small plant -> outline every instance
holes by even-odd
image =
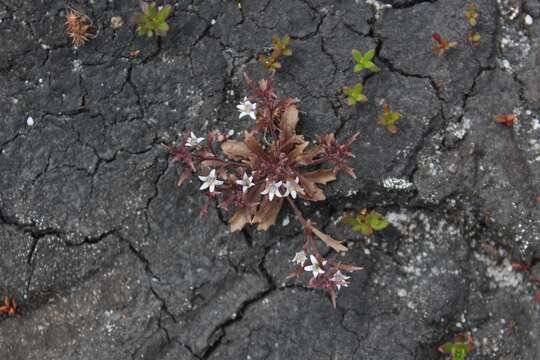
[[[347,97],[348,104],[349,106],[353,106],[357,104],[359,102],[367,102],[368,98],[363,94],[363,86],[361,83],[357,83],[354,87],[347,87],[347,86],[343,88],[343,91]]]
[[[84,44],[89,41],[89,39],[94,37],[91,31],[93,24],[90,18],[86,15],[74,9],[69,9],[69,10],[66,16],[66,20],[65,25],[66,29],[66,33],[71,39],[74,46],[80,46]]]
[[[495,121],[506,126],[511,127],[516,124],[518,120],[516,115],[514,114],[500,114],[495,116]]]
[[[173,9],[171,5],[166,5],[158,8],[154,3],[141,2],[141,8],[142,12],[135,15],[135,21],[138,25],[137,32],[140,36],[144,36],[151,37],[155,35],[163,37],[167,34],[169,27],[166,21],[171,14]]]
[[[389,222],[382,215],[377,212],[373,211],[368,212],[367,209],[363,209],[355,216],[348,216],[344,217],[343,222],[348,225],[352,227],[352,230],[360,233],[365,236],[370,236],[376,231],[382,230],[388,226]]]
[[[354,170],[347,164],[347,159],[353,157],[351,146],[359,134],[354,135],[343,143],[338,143],[333,134],[318,135],[314,146],[295,130],[299,121],[296,100],[290,98],[280,99],[275,92],[272,80],[262,80],[257,84],[246,76],[246,82],[253,95],[245,99],[237,106],[240,118],[249,116],[253,121],[252,128],[245,132],[242,140],[237,140],[216,130],[211,132],[205,137],[199,137],[193,133],[181,136],[178,146],[164,145],[171,155],[173,163],[183,164],[178,186],[196,175],[202,183],[200,188],[207,200],[201,211],[202,215],[207,213],[210,202],[215,200],[219,209],[227,210],[232,207],[235,212],[229,219],[230,231],[239,231],[249,224],[257,224],[259,230],[265,230],[274,225],[284,203],[288,203],[303,228],[305,236],[304,248],[293,259],[297,266],[292,276],[300,276],[306,272],[313,272],[313,278],[307,283],[310,287],[324,289],[329,295],[334,305],[337,293],[342,286],[347,286],[349,277],[342,273],[355,271],[361,268],[326,259],[317,249],[316,237],[338,253],[348,250],[343,244],[318,229],[313,222],[305,218],[295,203],[296,198],[306,202],[318,202],[326,199],[321,186],[333,181],[340,172],[344,172],[355,178]],[[308,256],[312,265],[306,264]]]
[[[480,34],[475,29],[477,24],[478,16],[477,5],[474,3],[468,3],[467,9],[464,13],[469,23],[470,27],[468,38],[469,43],[475,46],[479,46],[481,38]]]
[[[241,9],[242,7],[241,0],[235,0],[236,3],[238,8]]]
[[[472,352],[474,344],[473,340],[470,334],[459,333],[455,336],[453,342],[447,342],[440,346],[438,349],[439,352],[450,355],[452,360],[464,360],[468,354]]]
[[[437,45],[433,48],[436,53],[440,56],[444,55],[447,52],[451,49],[456,48],[457,46],[457,42],[451,41],[448,40],[444,38],[438,33],[434,33],[432,36],[433,40],[437,42]]]
[[[480,34],[479,34],[473,29],[472,31],[471,29],[468,35],[468,39],[469,43],[476,47],[478,47],[480,44],[481,38]]]
[[[17,306],[16,301],[12,298],[7,297],[9,296],[5,296],[4,299],[3,304],[0,308],[0,314],[10,315],[14,315],[17,311]]]
[[[375,73],[379,72],[380,70],[373,61],[372,61],[375,55],[375,50],[368,50],[363,56],[360,51],[353,49],[352,52],[353,57],[356,62],[353,71],[357,73],[363,71],[361,70],[367,69],[372,72]]]
[[[379,117],[378,122],[380,124],[386,127],[388,131],[392,134],[393,134],[397,133],[398,129],[396,125],[394,124],[401,118],[401,114],[398,112],[392,112],[388,104],[385,104],[383,110],[383,114]]]
[[[464,13],[471,27],[475,27],[477,24],[478,14],[477,9],[477,5],[474,3],[469,3],[467,7],[467,9]]]
[[[259,59],[265,68],[275,71],[281,68],[281,64],[277,61],[282,57],[288,57],[292,55],[292,50],[289,46],[290,42],[290,37],[287,35],[280,39],[276,34],[272,38],[273,48],[270,49],[270,55],[262,54],[259,55]]]

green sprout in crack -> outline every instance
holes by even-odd
[[[375,54],[375,50],[368,50],[363,56],[360,51],[353,49],[352,52],[353,57],[356,62],[354,68],[354,72],[358,73],[362,71],[363,69],[367,69],[373,73],[379,72],[380,70],[373,61]]]
[[[438,349],[439,352],[450,355],[452,360],[464,360],[469,353],[472,352],[474,343],[472,338],[470,334],[459,333],[455,336],[453,342],[447,342],[440,346]]]
[[[236,3],[238,8],[241,9],[242,7],[241,0],[235,0]]]
[[[287,57],[291,56],[293,52],[291,48],[289,47],[290,43],[290,36],[286,35],[282,38],[276,35],[275,34],[272,38],[273,47],[269,56],[264,54],[259,55],[259,59],[264,66],[268,69],[275,71],[281,68],[281,64],[277,61],[282,57]]]
[[[360,233],[365,236],[370,236],[376,231],[382,230],[389,225],[389,221],[385,219],[382,215],[375,211],[367,211],[367,209],[363,209],[355,216],[348,216],[344,217],[343,222],[351,227],[353,231]]]
[[[345,87],[344,86],[343,91],[347,97],[348,103],[349,106],[353,106],[357,104],[359,102],[367,102],[368,98],[363,94],[363,87],[361,83],[357,83],[354,87]]]
[[[394,124],[401,118],[401,114],[398,112],[393,112],[389,106],[388,104],[384,104],[383,114],[379,117],[378,122],[380,125],[385,126],[390,133],[393,134],[397,133],[398,129],[396,125]]]
[[[155,3],[151,3],[141,2],[141,6],[142,12],[135,15],[135,21],[138,25],[137,32],[140,36],[144,36],[151,37],[155,35],[165,37],[170,27],[165,20],[171,15],[173,9],[171,5],[167,5],[157,8]]]

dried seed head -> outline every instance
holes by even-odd
[[[66,34],[71,38],[72,42],[75,46],[80,46],[87,42],[87,41],[94,36],[90,32],[93,24],[90,18],[84,14],[74,9],[70,9],[66,17]]]
[[[111,19],[111,28],[116,29],[118,29],[124,25],[124,23],[123,19],[119,16],[113,16]]]

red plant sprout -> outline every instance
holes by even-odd
[[[348,250],[343,244],[318,229],[310,220],[305,218],[295,203],[296,198],[308,202],[317,202],[325,200],[325,195],[320,186],[335,180],[338,173],[344,172],[355,178],[354,171],[346,161],[354,156],[350,147],[359,135],[354,135],[343,143],[339,143],[333,134],[318,135],[314,145],[295,132],[298,122],[297,100],[290,98],[280,99],[274,89],[272,78],[255,82],[245,75],[246,84],[253,93],[237,106],[241,118],[246,116],[254,120],[252,128],[244,133],[243,140],[236,140],[216,130],[209,133],[206,138],[198,137],[192,131],[190,135],[182,135],[177,146],[164,145],[170,154],[172,163],[182,163],[182,170],[178,182],[179,187],[196,174],[202,183],[200,189],[208,199],[203,208],[203,215],[207,211],[210,201],[215,200],[221,209],[234,211],[229,220],[230,232],[239,231],[249,224],[257,224],[258,230],[266,230],[275,223],[284,202],[288,203],[304,230],[305,242],[303,251],[296,254],[294,261],[298,266],[293,275],[298,276],[307,271],[313,271],[313,278],[307,283],[310,287],[324,289],[329,295],[334,306],[337,292],[349,284],[348,277],[342,272],[353,272],[361,268],[327,260],[317,251],[316,238],[320,239],[328,246],[339,252]],[[308,253],[311,264],[304,267],[308,260]]]
[[[11,315],[15,315],[17,311],[17,304],[14,298],[10,298],[6,295],[4,298],[3,304],[0,308],[0,314],[3,314],[11,316]]]
[[[433,40],[437,42],[437,45],[433,48],[436,53],[440,56],[444,55],[447,52],[451,49],[456,48],[458,43],[454,41],[450,41],[444,38],[438,33],[434,33],[432,36]]]
[[[495,118],[496,122],[497,122],[506,126],[511,127],[517,123],[518,121],[517,116],[514,114],[498,114],[500,115],[496,115]]]

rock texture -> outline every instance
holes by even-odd
[[[19,313],[11,317],[0,315],[0,358],[12,360],[135,359],[177,360],[208,359],[440,359],[436,347],[462,331],[470,331],[477,345],[471,359],[539,359],[540,308],[534,297],[537,289],[527,273],[512,270],[511,262],[533,263],[532,275],[540,273],[540,207],[536,199],[540,192],[540,8],[536,0],[479,1],[481,44],[476,48],[467,44],[468,25],[463,14],[468,0],[242,0],[241,11],[233,0],[176,0],[167,38],[158,39],[137,38],[131,18],[138,9],[138,0],[70,2],[94,21],[97,37],[78,49],[73,47],[63,32],[67,3],[56,0],[30,1],[0,0],[0,247],[0,290],[18,299]],[[198,216],[202,200],[196,182],[177,189],[178,168],[170,165],[160,143],[173,141],[178,133],[194,129],[198,134],[214,128],[239,131],[248,126],[247,118],[238,120],[235,104],[245,95],[243,72],[255,77],[267,76],[256,58],[274,34],[291,34],[294,55],[284,60],[276,78],[281,94],[301,99],[301,131],[309,137],[330,130],[343,139],[360,130],[353,163],[359,179],[342,178],[328,187],[326,203],[303,207],[306,214],[333,235],[347,240],[351,249],[343,259],[366,268],[354,274],[351,286],[341,291],[335,311],[324,294],[285,279],[292,266],[288,261],[302,245],[301,231],[287,208],[267,234],[250,229],[231,235],[226,224],[228,214],[212,208],[205,219]],[[393,226],[366,241],[338,223],[343,211],[375,208],[390,220]],[[352,47],[364,51],[375,48],[380,74],[353,74]],[[397,135],[391,135],[376,122],[385,102],[402,114]],[[349,108],[340,89],[362,80],[369,103]],[[459,43],[458,48],[439,58],[432,50],[434,31]],[[520,121],[512,129],[494,122],[494,115],[515,113]],[[112,16],[122,16],[126,25],[116,30],[109,26]],[[140,49],[137,58],[128,54]]]

